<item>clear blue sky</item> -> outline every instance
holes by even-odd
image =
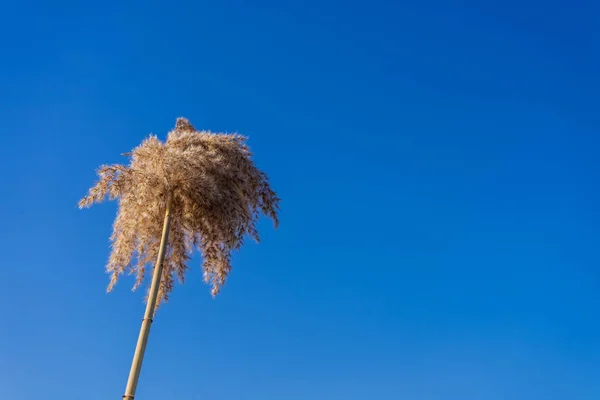
[[[413,399],[418,400],[588,400],[600,398],[599,148],[600,144],[600,4],[596,1],[413,2],[391,1],[220,1],[2,2],[0,10],[0,148],[2,224],[0,298],[0,398],[97,400],[121,399],[143,311],[142,291],[131,294],[132,279],[123,279],[112,294],[105,294],[109,235],[116,208],[113,202],[80,212],[75,205],[94,180],[97,165],[123,161],[122,156],[152,131],[162,137],[184,115],[199,128],[248,134],[259,167],[268,172],[282,199],[281,226],[276,232],[268,221],[262,223],[263,244],[250,244],[234,257],[234,270],[220,297],[212,301],[195,257],[186,284],[178,286],[155,320],[136,399],[301,400]]]

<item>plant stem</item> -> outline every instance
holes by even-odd
[[[152,323],[162,276],[163,264],[166,253],[171,215],[171,210],[173,199],[172,192],[168,194],[160,246],[156,263],[154,270],[149,294],[144,316],[141,327],[131,367],[126,388],[125,393],[122,397],[123,400],[133,400],[135,395],[145,351],[147,345],[150,329]]]

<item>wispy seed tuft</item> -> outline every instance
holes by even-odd
[[[231,269],[231,252],[242,247],[246,234],[259,242],[256,222],[261,214],[268,216],[278,225],[279,198],[269,185],[268,176],[254,165],[245,137],[235,134],[220,134],[196,130],[186,118],[178,118],[174,130],[168,133],[167,141],[162,142],[152,134],[130,153],[130,162],[128,166],[118,164],[101,166],[98,171],[99,180],[79,203],[80,208],[88,207],[105,199],[118,200],[118,210],[111,237],[112,249],[106,268],[111,277],[107,291],[111,290],[125,271],[137,276],[134,290],[143,283],[148,271],[151,275],[158,253],[166,202],[169,192],[173,193],[169,239],[157,304],[167,301],[176,279],[183,283],[190,254],[197,248],[201,252],[204,280],[211,285],[213,297],[218,294]]]

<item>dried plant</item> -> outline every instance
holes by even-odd
[[[167,300],[176,278],[183,283],[189,258],[195,247],[202,253],[204,280],[212,286],[212,295],[216,296],[231,270],[231,251],[241,248],[246,234],[259,242],[259,235],[255,226],[260,213],[269,216],[278,226],[277,214],[279,199],[268,183],[267,175],[254,166],[245,137],[233,134],[217,134],[206,131],[197,131],[185,118],[179,118],[164,144],[153,134],[131,152],[129,166],[117,165],[102,166],[98,171],[99,181],[79,203],[81,209],[107,198],[118,201],[118,211],[111,238],[112,250],[106,270],[111,276],[108,292],[113,288],[121,274],[127,271],[137,276],[134,290],[143,283],[148,265],[152,266],[158,255],[167,197],[172,194],[171,220],[168,245],[158,295],[158,304]]]

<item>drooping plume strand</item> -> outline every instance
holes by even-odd
[[[88,207],[107,198],[118,201],[118,211],[111,238],[112,250],[106,269],[111,276],[108,292],[113,288],[121,274],[127,271],[136,275],[135,289],[143,282],[147,272],[157,257],[166,202],[169,193],[173,194],[169,239],[157,304],[167,300],[176,278],[183,283],[190,255],[196,247],[201,253],[205,281],[212,285],[212,295],[216,296],[224,283],[231,268],[231,252],[242,247],[246,234],[259,241],[256,223],[261,214],[271,217],[277,227],[279,198],[269,185],[267,175],[254,165],[245,137],[234,134],[217,134],[206,131],[197,131],[185,118],[178,118],[175,129],[169,132],[166,142],[162,142],[155,136],[150,136],[131,152],[129,165],[112,165],[99,167],[99,180],[79,203],[80,208]]]

